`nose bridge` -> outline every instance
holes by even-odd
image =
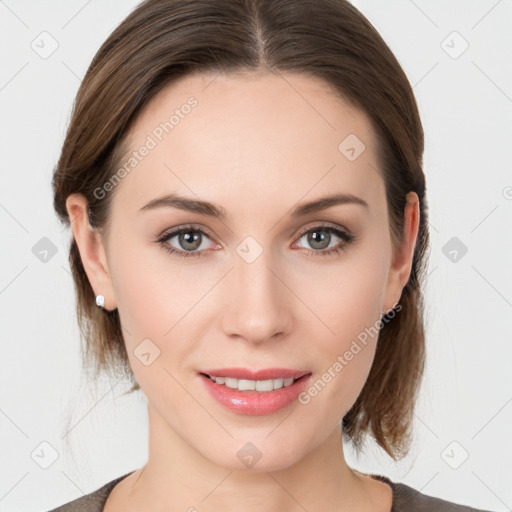
[[[279,265],[273,256],[273,252],[270,248],[264,249],[254,238],[248,237],[236,248],[236,254],[234,258],[234,266],[227,283],[228,288],[227,292],[226,309],[224,313],[224,327],[227,333],[238,335],[254,342],[261,341],[288,330],[291,318],[289,293],[284,285],[275,274],[279,275]]]

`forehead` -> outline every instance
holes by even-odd
[[[295,202],[310,191],[310,195],[335,188],[371,199],[371,195],[382,192],[375,151],[375,139],[371,123],[364,113],[333,93],[329,85],[317,78],[304,75],[283,73],[277,74],[190,75],[167,87],[151,100],[136,121],[127,138],[129,150],[120,164],[127,172],[115,192],[134,208],[139,208],[149,200],[166,192],[177,191],[207,199],[214,196],[216,202],[222,203],[247,195],[248,205],[257,199],[264,200],[278,194]]]

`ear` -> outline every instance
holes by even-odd
[[[88,215],[88,207],[86,198],[81,194],[76,193],[68,196],[66,200],[66,208],[70,218],[73,235],[76,242],[85,271],[95,295],[102,294],[105,298],[105,309],[111,311],[116,309],[117,305],[113,287],[108,267],[104,243],[100,234],[97,229],[91,227]]]
[[[403,239],[401,245],[395,254],[388,275],[388,279],[385,293],[384,308],[383,313],[387,312],[394,308],[399,301],[404,287],[409,279],[412,267],[415,245],[416,247],[420,216],[419,199],[416,193],[411,191],[407,194],[406,199],[407,202],[404,211],[404,228]]]

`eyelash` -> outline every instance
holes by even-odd
[[[305,249],[307,253],[314,257],[338,255],[345,250],[347,245],[357,240],[354,235],[336,228],[330,225],[320,224],[303,230],[298,236],[298,240],[308,233],[316,231],[328,231],[334,234],[343,240],[342,244],[329,249],[317,250]],[[190,226],[184,226],[176,230],[169,232],[157,237],[156,242],[160,244],[169,254],[173,254],[179,257],[196,257],[207,256],[207,251],[204,250],[195,252],[191,251],[183,251],[175,249],[167,243],[168,239],[173,237],[182,233],[191,232],[199,233],[211,239],[210,235],[201,229]]]

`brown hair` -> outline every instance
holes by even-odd
[[[411,274],[400,298],[401,311],[392,318],[386,316],[380,330],[374,362],[362,391],[342,422],[343,433],[359,451],[366,434],[371,434],[379,445],[395,460],[406,455],[410,445],[413,411],[422,378],[425,357],[422,283],[426,265],[426,250],[429,242],[424,175],[422,169],[423,131],[412,89],[396,58],[369,21],[346,0],[145,0],[113,32],[95,55],[79,89],[60,157],[53,176],[54,208],[63,223],[71,223],[64,203],[69,194],[82,193],[88,201],[88,213],[91,227],[107,230],[112,192],[99,200],[93,192],[112,177],[126,150],[126,135],[145,105],[166,86],[190,73],[272,72],[284,71],[310,75],[324,80],[337,93],[369,116],[379,143],[379,162],[386,189],[390,231],[395,250],[402,239],[406,193],[416,191],[420,202],[420,224]],[[105,312],[96,307],[94,294],[84,270],[76,243],[72,237],[69,258],[76,287],[78,320],[84,341],[82,360],[94,363],[96,372],[129,365],[117,310]],[[132,391],[140,388],[131,373]]]

